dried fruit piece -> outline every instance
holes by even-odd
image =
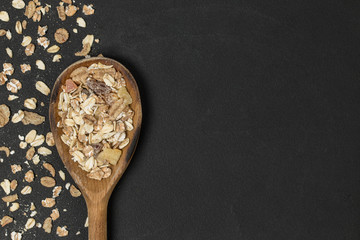
[[[56,41],[61,44],[66,42],[68,40],[69,36],[69,34],[67,30],[63,28],[58,28],[60,29],[57,29],[54,35]]]
[[[43,201],[41,202],[43,207],[50,208],[54,206],[56,202],[55,199],[51,198],[46,198],[45,200],[41,200]]]
[[[84,5],[83,8],[83,13],[86,15],[90,15],[94,14],[95,9],[94,11],[93,6],[92,4],[88,5]]]
[[[44,229],[46,233],[51,233],[52,225],[52,221],[51,217],[49,217],[45,219],[43,225],[43,229]]]
[[[24,103],[24,107],[29,108],[27,109],[32,109],[32,110],[36,109],[36,105],[37,101],[36,98],[29,98],[25,100]]]
[[[63,5],[58,6],[55,8],[57,8],[58,16],[62,21],[65,21],[66,19],[65,9]]]
[[[2,200],[5,202],[12,202],[18,200],[18,195],[16,194],[12,195],[11,195],[3,197]]]
[[[50,90],[48,86],[43,82],[41,81],[37,81],[35,86],[37,90],[41,92],[42,94],[46,95],[46,96],[50,94]]]
[[[62,227],[58,226],[57,229],[56,234],[60,237],[68,236],[68,232],[66,228],[66,226]]]
[[[30,186],[26,186],[21,190],[21,194],[26,195],[30,194],[32,192],[32,188]]]
[[[38,69],[43,70],[45,70],[45,65],[43,61],[41,60],[36,60],[36,64]]]
[[[0,128],[5,126],[9,121],[10,113],[10,109],[5,104],[1,104],[3,105],[0,105]]]
[[[30,44],[26,46],[25,51],[26,56],[30,56],[34,53],[35,49],[35,45],[32,43],[30,43]]]
[[[28,170],[30,171],[26,172],[24,179],[25,177],[25,181],[29,182],[29,183],[33,182],[34,178],[34,174],[32,170]]]
[[[55,178],[55,170],[53,166],[51,164],[47,163],[43,163],[43,167],[49,171],[53,178],[54,176]]]
[[[35,125],[39,125],[45,121],[45,117],[42,116],[36,113],[25,111],[24,112],[24,118],[22,119],[22,123],[25,125],[31,124]]]
[[[4,216],[1,220],[1,226],[3,227],[7,225],[8,224],[13,222],[13,218],[8,216]]]
[[[42,177],[40,180],[42,185],[46,187],[54,187],[56,183],[54,178],[50,177]]]
[[[53,221],[54,221],[59,218],[59,212],[57,208],[55,209],[53,209],[51,215],[50,216]]]
[[[70,193],[73,197],[77,197],[81,196],[81,192],[73,185],[71,185],[70,188]]]
[[[17,9],[23,9],[25,6],[25,2],[22,0],[13,0],[12,2],[12,6]]]
[[[10,19],[8,13],[5,11],[0,11],[0,20],[6,22],[8,22]]]
[[[111,92],[111,88],[108,86],[103,82],[98,81],[93,79],[88,79],[86,82],[87,87],[92,90],[95,94],[100,95],[104,95],[102,96],[109,94]]]
[[[7,84],[7,90],[13,93],[17,93],[22,87],[22,84],[16,79],[11,79]]]
[[[107,161],[111,164],[115,166],[120,158],[122,151],[118,149],[110,149],[105,148],[102,152],[101,151],[97,157],[97,160],[102,161]]]

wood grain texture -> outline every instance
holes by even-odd
[[[76,62],[68,67],[60,74],[55,83],[51,94],[49,112],[51,130],[53,134],[58,152],[65,166],[84,196],[87,205],[89,218],[89,240],[103,240],[107,239],[107,208],[109,199],[114,188],[128,166],[135,150],[138,140],[140,132],[142,119],[142,112],[140,96],[137,84],[130,72],[121,64],[113,59],[101,57],[94,57]],[[121,72],[125,79],[127,88],[133,100],[131,107],[135,113],[133,119],[134,129],[127,134],[131,142],[123,150],[121,157],[116,166],[112,166],[112,173],[110,177],[99,181],[86,177],[87,172],[83,170],[73,161],[69,151],[69,147],[61,141],[60,137],[63,129],[57,128],[57,123],[60,119],[57,113],[58,104],[61,87],[69,77],[73,70],[79,67],[83,66],[87,67],[94,63],[99,62],[108,65],[113,65],[116,70]]]

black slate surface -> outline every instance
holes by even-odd
[[[109,239],[237,239],[246,240],[359,239],[360,161],[359,123],[360,3],[356,1],[181,1],[107,1],[93,0],[97,14],[87,18],[89,32],[93,31],[100,40],[92,55],[100,53],[121,61],[133,74],[139,85],[143,103],[143,128],[137,151],[126,173],[114,191],[109,207]],[[87,239],[86,230],[83,226],[86,215],[85,202],[81,198],[73,199],[66,190],[58,200],[58,207],[68,209],[54,225],[67,225],[70,232],[68,239]],[[50,71],[29,73],[19,102],[8,103],[13,111],[27,97],[36,95],[42,102],[48,100],[32,90],[36,78],[45,78],[49,85],[66,66],[77,59],[71,46],[78,46],[86,31],[81,31],[78,38],[71,38],[61,64],[49,66]],[[32,128],[11,124],[0,130],[1,142],[16,147],[20,141],[16,137]],[[34,183],[35,194],[25,198],[24,203],[32,200],[38,203],[44,195],[51,193]],[[40,230],[34,229],[23,235],[25,239],[54,239]],[[0,169],[1,177],[14,178],[9,172],[9,162],[3,162]],[[59,169],[63,166],[58,157],[54,155],[46,159]],[[16,151],[11,161],[22,162],[25,151]],[[7,103],[7,91],[0,87],[0,101]],[[50,213],[38,206],[39,220]],[[67,27],[74,26],[74,20],[63,23]],[[46,105],[38,111],[46,115]],[[48,123],[38,129],[48,130]],[[7,230],[0,228],[0,236]],[[7,41],[1,40],[2,49]],[[2,213],[7,211],[2,203]],[[39,168],[39,174],[47,172]],[[1,60],[8,58],[2,53]],[[74,236],[79,229],[82,234]],[[9,226],[10,231],[17,227]]]

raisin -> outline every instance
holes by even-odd
[[[102,143],[98,143],[96,144],[91,144],[92,148],[93,146],[94,152],[94,156],[97,156],[101,151],[103,147],[103,144]]]
[[[88,79],[86,82],[86,84],[88,87],[88,88],[92,90],[95,94],[103,96],[109,94],[111,92],[111,88],[104,83],[105,82],[100,82],[96,80],[92,79]]]

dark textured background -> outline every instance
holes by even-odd
[[[109,239],[183,239],[298,240],[341,239],[351,240],[360,238],[360,173],[359,111],[360,5],[359,1],[265,1],[249,0],[151,1],[118,0],[106,1],[94,0],[96,15],[85,19],[102,42],[94,48],[93,55],[100,53],[121,61],[133,74],[139,85],[143,103],[143,129],[136,154],[126,173],[114,191],[109,207]],[[60,197],[59,208],[68,208],[56,224],[67,225],[70,230],[70,239],[86,239],[86,229],[82,227],[86,216],[85,202],[80,198],[75,200],[66,192]],[[51,67],[47,77],[49,85],[65,66],[76,60],[73,49],[68,48],[68,55],[61,64]],[[32,230],[37,238],[26,235],[25,239],[50,239],[40,230]],[[10,126],[0,130],[2,137],[16,129]],[[52,155],[51,160],[59,169],[62,165],[59,159]],[[30,96],[35,93],[25,88],[21,94]],[[6,101],[5,91],[2,87],[0,101]],[[79,46],[81,39],[72,38],[74,45]],[[0,168],[1,175],[8,174],[8,168]],[[39,209],[40,216],[46,217],[48,212]],[[20,141],[11,137],[15,147]],[[82,233],[78,236],[73,236],[78,229]]]

